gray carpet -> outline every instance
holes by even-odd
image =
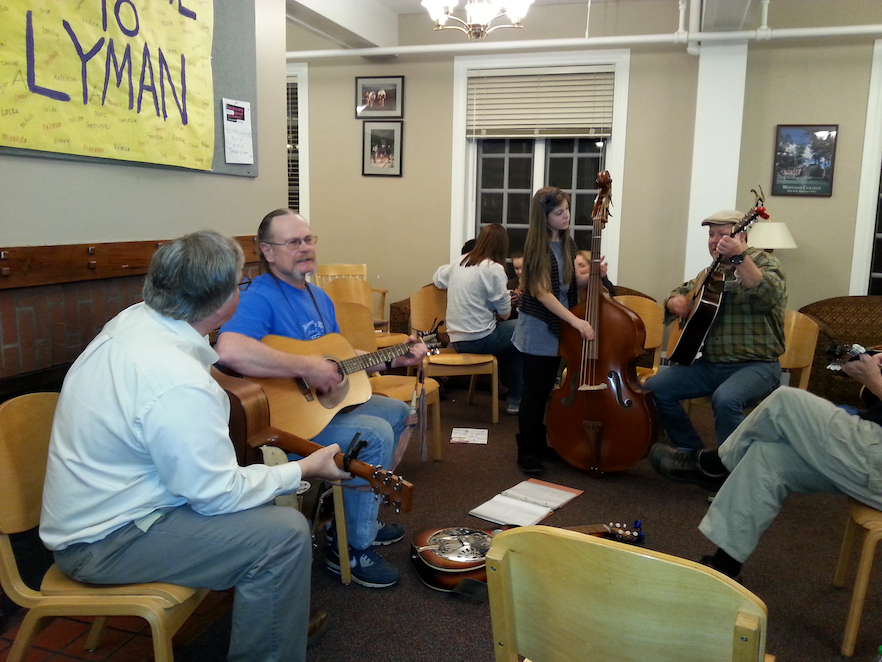
[[[407,539],[381,552],[403,572],[399,586],[378,591],[354,585],[344,586],[324,568],[322,550],[317,551],[313,575],[312,604],[330,611],[332,621],[318,646],[308,652],[309,662],[368,660],[377,662],[426,661],[489,662],[494,659],[488,605],[461,596],[433,591],[421,583],[410,565]],[[839,650],[851,593],[832,587],[832,577],[846,518],[845,497],[833,495],[792,495],[744,570],[744,585],[765,601],[769,609],[768,651],[782,661],[840,661]],[[499,425],[489,424],[489,394],[479,391],[476,405],[465,404],[465,391],[450,390],[442,406],[445,439],[453,426],[490,428],[488,446],[446,444],[443,462],[421,462],[416,448],[411,446],[397,472],[415,484],[415,508],[403,516],[381,511],[381,518],[402,523],[410,533],[449,526],[485,527],[489,524],[467,514],[470,509],[525,478],[515,467],[516,418],[502,414]],[[596,479],[560,461],[546,464],[545,480],[585,490],[582,494],[542,523],[559,527],[611,521],[642,519],[648,548],[696,560],[714,549],[696,528],[708,506],[707,493],[694,486],[672,483],[657,477],[645,459],[627,471]],[[228,614],[177,654],[178,662],[224,660],[229,633]],[[882,616],[882,598],[877,580],[870,587],[854,660],[869,659],[882,641],[877,624]],[[711,434],[710,412],[702,409],[695,414],[703,433]]]

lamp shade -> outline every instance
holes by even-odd
[[[785,249],[798,248],[785,223],[781,222],[761,222],[755,224],[750,230],[748,234],[748,243],[752,246],[762,249]]]

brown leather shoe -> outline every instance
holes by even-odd
[[[329,615],[325,610],[319,609],[315,609],[310,612],[308,631],[307,649],[317,644],[325,630],[329,619]]]

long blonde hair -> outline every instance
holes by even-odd
[[[528,232],[524,249],[524,268],[522,280],[522,289],[535,297],[534,288],[538,288],[552,293],[550,254],[550,239],[551,231],[548,226],[548,215],[564,202],[569,203],[569,196],[557,187],[544,187],[536,192],[532,198]],[[575,251],[567,233],[562,239],[561,244],[564,267],[564,282],[569,282],[573,279]]]

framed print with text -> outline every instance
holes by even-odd
[[[771,193],[775,195],[810,196],[832,196],[832,190],[838,125],[778,125],[776,131],[773,178]]]
[[[399,75],[394,77],[356,77],[355,114],[356,119],[383,118],[390,119],[403,118],[403,95],[404,77]]]
[[[402,141],[403,121],[365,121],[363,129],[363,156],[362,173],[365,177],[370,175],[400,177],[402,173]]]

